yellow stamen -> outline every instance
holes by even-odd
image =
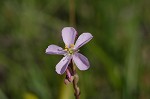
[[[70,44],[69,48],[66,44],[64,50],[68,52],[69,56],[70,55],[74,53],[73,47],[74,49],[74,44]]]
[[[65,45],[65,49],[68,49],[68,47],[69,46]]]
[[[68,49],[66,48],[63,50],[68,51]]]
[[[70,44],[70,47],[73,48],[74,46],[74,44]]]

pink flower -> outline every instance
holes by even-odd
[[[76,30],[72,27],[66,27],[62,29],[62,37],[65,44],[65,49],[62,48],[56,45],[49,45],[47,49],[46,48],[46,53],[49,54],[51,54],[64,55],[64,56],[56,66],[56,72],[59,74],[63,74],[66,70],[71,60],[73,60],[73,61],[79,69],[80,70],[87,70],[90,66],[88,59],[83,55],[79,53],[77,52],[79,52],[79,48],[81,47],[92,39],[94,37],[89,33],[82,33],[77,40],[75,44],[74,46],[74,44],[75,38],[77,34]]]

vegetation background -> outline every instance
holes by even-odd
[[[150,5],[150,0],[0,0],[0,99],[74,99],[72,84],[66,86],[64,83],[64,79],[65,75],[61,76],[55,72],[55,65],[58,63],[62,56],[45,55],[45,50],[49,44],[54,44],[64,46],[61,36],[61,31],[63,27],[71,26],[75,27],[79,34],[86,32],[90,32],[94,37],[88,44],[79,50],[88,58],[92,67],[87,71],[78,71],[80,78],[79,85],[81,89],[81,99],[150,99]]]

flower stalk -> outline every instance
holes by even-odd
[[[79,77],[76,71],[76,67],[74,63],[75,62],[72,62],[73,66],[74,78],[73,82],[74,94],[76,99],[80,99],[79,95],[80,97],[80,88],[78,86]]]
[[[79,77],[76,71],[76,67],[73,61],[71,61],[69,65],[67,70],[66,71],[66,76],[65,81],[64,81],[67,86],[69,83],[73,83],[74,92],[75,98],[76,99],[80,99],[80,88],[78,86]]]
[[[77,73],[74,75],[73,85],[75,93],[74,94],[76,99],[80,99],[80,88],[78,86],[79,77]]]

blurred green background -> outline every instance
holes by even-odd
[[[81,91],[81,99],[150,99],[150,0],[0,0],[0,99],[74,99],[72,84],[65,86],[64,81],[65,75],[61,76],[55,72],[55,67],[62,57],[62,56],[45,55],[45,50],[49,44],[55,44],[64,47],[64,45],[61,36],[62,27],[71,26],[75,27],[79,35],[84,32],[90,32],[94,37],[90,42],[80,49],[80,52],[87,56],[92,67],[87,71],[78,71],[80,78],[79,84]]]

